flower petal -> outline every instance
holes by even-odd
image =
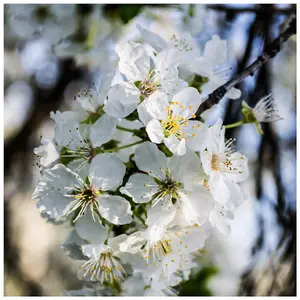
[[[136,203],[145,203],[149,202],[158,189],[157,185],[151,176],[144,174],[137,173],[137,174],[132,174],[128,181],[124,187],[121,187],[120,192],[132,198],[132,200]]]
[[[145,48],[142,44],[136,43],[132,41],[129,41],[122,44],[118,44],[116,47],[116,51],[120,58],[119,64],[119,68],[120,72],[126,76],[128,80],[135,81],[143,80],[147,75],[150,69],[150,58]]]
[[[174,104],[170,106],[173,112],[173,115],[179,115],[185,118],[191,118],[193,114],[194,114],[201,103],[202,101],[201,97],[197,89],[196,89],[192,87],[189,87],[182,90],[173,97],[172,101]]]
[[[224,181],[225,178],[224,177],[220,172],[213,172],[209,178],[208,184],[209,182],[210,191],[216,201],[222,205],[224,205],[226,204],[228,200],[230,195],[227,186]]]
[[[150,140],[155,143],[161,143],[164,138],[164,134],[162,125],[161,125],[160,121],[156,120],[157,119],[153,119],[147,124],[146,129],[146,130]]]
[[[158,52],[162,51],[163,49],[167,47],[167,42],[161,37],[159,35],[144,28],[139,25],[137,25],[137,29],[140,31],[141,35],[145,41],[149,44]]]
[[[72,197],[66,197],[65,194],[67,193],[71,193],[74,188],[79,185],[83,186],[83,182],[78,175],[74,173],[63,165],[61,164],[56,164],[53,168],[44,170],[42,175],[42,179],[40,180],[33,194],[32,199],[39,199],[37,204],[41,212],[51,219],[56,219],[65,216],[68,210],[70,202],[75,199]]]
[[[156,204],[156,205],[148,210],[146,224],[149,226],[158,226],[165,227],[175,218],[177,210],[175,206],[171,203],[169,202],[164,203],[166,204],[160,203]]]
[[[198,250],[204,247],[205,243],[208,238],[210,234],[210,232],[209,227],[205,224],[201,226],[193,226],[189,228],[184,229],[184,231],[183,235],[181,235],[182,244],[183,244],[188,247],[187,248],[190,253]]]
[[[75,228],[79,236],[93,244],[99,244],[104,243],[107,237],[108,231],[108,229],[103,226],[98,219],[97,215],[95,221],[94,221],[90,212],[91,211],[86,211],[86,213],[75,222]]]
[[[109,91],[107,100],[104,107],[104,111],[109,115],[116,118],[122,118],[127,116],[135,110],[140,102],[140,92],[134,85],[127,82],[123,82],[113,86]]]
[[[98,94],[96,100],[96,108],[98,103],[98,105],[103,105],[108,94],[108,92],[111,86],[112,81],[115,75],[115,71],[110,72],[106,73],[105,73],[102,79],[101,78],[101,82]]]
[[[98,147],[107,142],[111,139],[116,129],[116,126],[119,120],[106,114],[105,114],[99,118],[92,126],[90,130],[90,137],[93,147]]]
[[[144,99],[146,108],[150,115],[155,119],[162,120],[166,118],[167,116],[167,109],[169,105],[168,99],[167,95],[163,92],[159,91],[155,91],[153,94],[148,97],[149,98],[145,100]]]
[[[199,224],[197,225],[202,225],[208,217],[210,212],[213,208],[213,203],[212,198],[209,192],[202,186],[199,186],[191,192],[185,192],[187,193],[180,192],[180,197],[181,197],[180,201],[185,218],[190,225]]]
[[[110,222],[116,225],[120,225],[127,224],[132,222],[132,216],[131,218],[132,213],[130,203],[122,197],[106,194],[105,195],[101,195],[98,197],[99,205],[99,211],[102,217],[109,221]]]
[[[210,61],[215,65],[213,66],[221,65],[225,64],[227,59],[227,41],[225,40],[221,40],[221,38],[217,35],[213,35],[212,39],[205,44],[204,51],[204,55],[205,57],[210,59]]]
[[[199,174],[201,170],[201,161],[199,157],[194,152],[187,150],[186,154],[182,156],[177,156],[173,155],[172,157],[168,158],[168,166],[172,175],[172,177],[178,181],[184,184],[185,189],[187,187],[186,186],[185,182],[190,183],[192,183],[192,177]]]
[[[161,152],[155,144],[149,142],[145,142],[135,150],[135,162],[137,166],[140,170],[148,173],[152,176],[159,178],[164,178],[167,167],[167,158],[163,152]]]
[[[89,178],[90,182],[94,187],[103,191],[110,190],[114,190],[121,185],[126,170],[125,166],[119,158],[115,154],[109,153],[105,153],[103,154],[99,154],[95,156],[91,163],[89,170]]]
[[[209,129],[207,125],[206,124],[199,121],[190,120],[187,125],[182,127],[182,131],[186,133],[185,137],[187,137],[186,143],[188,148],[194,151],[203,151],[205,148],[207,144],[207,140],[209,139]]]
[[[146,126],[153,118],[148,111],[146,105],[146,101],[144,101],[138,105],[137,110],[139,116],[139,120]]]
[[[181,156],[185,154],[186,152],[186,144],[185,139],[179,139],[174,135],[173,134],[168,137],[169,138],[164,138],[164,142],[165,144],[171,152],[175,155]]]

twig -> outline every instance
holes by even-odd
[[[203,112],[210,108],[214,105],[219,103],[219,102],[230,89],[244,80],[249,75],[253,76],[256,71],[270,59],[276,56],[280,50],[284,42],[288,40],[292,35],[296,33],[296,18],[294,15],[285,31],[281,34],[273,41],[265,46],[265,50],[252,64],[245,69],[239,74],[235,76],[230,80],[223,85],[218,88],[208,96],[208,97],[199,107],[196,113],[196,116],[200,116]]]
[[[292,5],[292,7],[285,8],[275,7],[271,7],[268,5],[261,5],[260,8],[254,7],[231,7],[224,5],[217,5],[211,4],[213,5],[206,5],[206,8],[218,11],[230,13],[257,13],[259,12],[277,14],[289,14],[295,11],[295,9]]]

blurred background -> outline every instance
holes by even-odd
[[[138,40],[137,23],[168,38],[174,31],[190,31],[201,49],[214,33],[228,41],[228,67],[225,75],[229,78],[242,70],[259,56],[266,44],[278,36],[296,10],[296,5],[200,5],[196,4],[172,5],[109,4],[99,5],[13,5],[4,5],[4,175],[4,289],[7,296],[34,296],[59,295],[65,290],[80,289],[83,283],[76,278],[78,265],[65,254],[60,246],[69,231],[67,225],[56,226],[48,223],[41,217],[31,196],[39,176],[38,160],[32,150],[39,145],[41,135],[50,137],[54,124],[49,118],[50,111],[69,109],[75,92],[98,80],[104,72],[117,66],[118,59],[114,51],[115,44],[130,39]],[[232,233],[227,239],[214,232],[199,260],[199,267],[194,270],[190,279],[179,287],[180,295],[296,295],[296,35],[286,42],[278,55],[264,66],[252,77],[247,78],[239,87],[243,93],[241,99],[233,101],[224,98],[219,106],[206,113],[207,121],[214,122],[217,117],[222,117],[225,125],[233,123],[241,119],[240,110],[242,99],[253,107],[264,94],[272,93],[283,120],[262,126],[265,134],[261,136],[251,124],[238,128],[227,130],[227,136],[237,138],[237,148],[249,158],[250,177],[242,187],[248,199],[237,210],[235,218],[231,223]]]

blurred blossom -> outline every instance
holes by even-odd
[[[10,85],[7,89],[5,96],[4,105],[4,138],[6,142],[18,133],[22,129],[23,125],[26,121],[30,115],[30,112],[32,108],[33,97],[33,93],[31,88],[26,82],[22,81],[16,81]]]
[[[252,124],[244,124],[240,129],[239,134],[237,138],[237,148],[241,150],[243,154],[247,156],[250,161],[256,161],[259,150],[260,144],[260,140],[261,138],[257,131],[256,127]],[[251,140],[251,145],[249,145],[249,140]]]
[[[183,29],[190,32],[192,35],[196,35],[201,34],[204,28],[206,13],[205,5],[199,4],[184,4],[180,6],[183,10],[185,15],[183,19]]]
[[[57,58],[52,56],[53,57],[49,57],[38,66],[35,73],[35,79],[37,83],[38,86],[45,89],[49,89],[56,85],[59,75],[59,71]]]
[[[215,296],[236,295],[239,285],[240,277],[247,268],[249,261],[251,258],[251,250],[258,233],[258,229],[256,221],[255,198],[248,198],[243,203],[235,212],[235,216],[234,220],[230,221],[231,231],[230,236],[226,238],[216,231],[213,232],[211,239],[207,241],[207,251],[211,253],[211,260],[216,265],[219,270],[218,274],[210,280],[209,285]]]
[[[7,6],[8,12],[9,24],[14,32],[22,38],[29,38],[33,33],[38,32],[48,41],[51,43],[55,43],[60,39],[70,34],[75,30],[76,24],[76,18],[74,18],[75,4],[54,4],[50,5],[40,4],[11,4]]]
[[[23,48],[19,53],[19,58],[24,71],[26,74],[30,75],[34,74],[37,70],[44,62],[49,57],[50,53],[50,46],[45,40],[37,38],[32,38],[34,39],[29,40],[25,43]]]

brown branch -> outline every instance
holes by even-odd
[[[293,16],[290,22],[285,31],[278,36],[275,40],[265,46],[264,52],[250,65],[239,74],[235,76],[223,85],[218,88],[208,96],[208,97],[199,107],[196,113],[196,116],[200,116],[203,112],[209,109],[220,101],[231,88],[242,82],[245,78],[249,76],[253,76],[256,71],[270,59],[276,56],[280,51],[282,46],[290,37],[296,33],[296,18],[297,17]]]
[[[287,8],[283,8],[271,6],[267,4],[268,5],[260,5],[260,7],[259,8],[255,7],[231,7],[224,5],[216,5],[212,4],[210,5],[206,5],[206,8],[222,12],[231,13],[258,13],[262,13],[283,14],[289,14],[293,12],[295,12],[295,7],[293,6]]]

